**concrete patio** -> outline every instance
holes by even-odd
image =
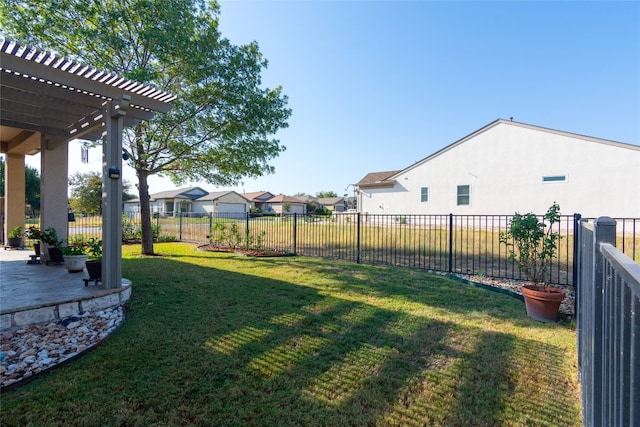
[[[130,281],[122,278],[122,287],[115,289],[104,289],[100,284],[96,285],[91,281],[87,287],[83,281],[84,273],[69,273],[63,265],[27,264],[30,255],[35,253],[31,250],[0,250],[0,330],[4,331],[13,328],[25,327],[33,324],[58,321],[70,316],[122,305],[129,299],[131,291]]]

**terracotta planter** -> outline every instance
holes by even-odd
[[[532,318],[544,322],[555,322],[558,317],[559,308],[561,303],[565,297],[565,293],[562,289],[544,286],[524,285],[522,288],[522,293],[524,297],[527,314]]]

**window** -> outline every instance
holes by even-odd
[[[428,202],[428,187],[422,187],[421,190],[421,202]]]
[[[542,179],[543,182],[562,182],[566,181],[566,175],[554,175],[552,176],[543,176]]]
[[[469,205],[470,199],[470,186],[468,185],[460,185],[458,186],[457,187],[457,204],[458,206],[465,205]]]

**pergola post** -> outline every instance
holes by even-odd
[[[124,125],[124,118],[129,105],[130,96],[124,95],[122,97],[109,103],[105,112],[103,136],[103,170],[102,174],[103,186],[103,193],[102,216],[103,220],[102,237],[103,246],[102,281],[104,289],[113,289],[121,287],[122,256],[122,223],[122,137]]]
[[[14,228],[19,226],[24,228],[25,222],[25,162],[24,155],[8,153],[6,156],[5,167],[5,210],[5,228],[4,232],[5,240],[4,244],[8,245],[7,235]]]
[[[56,229],[58,237],[63,240],[67,239],[68,230],[68,197],[67,193],[68,177],[68,148],[67,144],[58,145],[54,148],[48,148],[47,135],[41,135],[41,196],[40,200],[41,204],[41,225],[42,231],[48,227],[52,227]],[[46,248],[41,247],[41,251],[46,254]]]

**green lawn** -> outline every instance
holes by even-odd
[[[126,320],[116,333],[93,351],[31,383],[2,395],[1,425],[147,425],[304,426],[383,425],[413,426],[432,425],[471,426],[546,425],[581,426],[574,324],[544,324],[526,318],[523,303],[511,297],[483,290],[413,269],[360,265],[313,258],[275,258],[255,259],[196,251],[192,244],[156,244],[156,249],[163,257],[140,257],[139,246],[124,247],[123,274],[133,281],[133,294],[126,310]]]

